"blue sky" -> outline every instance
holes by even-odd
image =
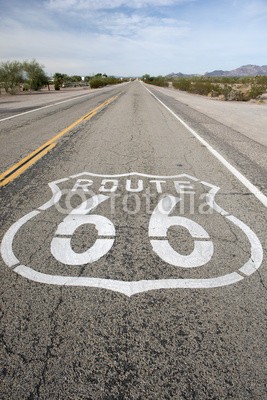
[[[152,75],[165,75],[171,72],[196,73],[203,73],[217,69],[229,70],[247,64],[267,65],[267,0],[109,0],[0,0],[0,61],[34,59],[44,65],[47,73],[62,72],[73,74],[88,75],[99,72],[116,75],[129,76],[138,76],[148,73]]]

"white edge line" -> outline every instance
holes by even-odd
[[[79,95],[69,99],[58,102],[48,105],[44,106],[31,110],[21,113],[9,117],[3,118],[5,119],[0,119],[0,123],[1,122],[11,119],[27,114],[34,112],[51,107],[65,103],[70,101],[88,96],[90,96],[101,91],[101,89],[96,92],[88,93],[83,95]],[[125,82],[128,83],[130,82]],[[102,89],[104,89],[103,87]]]
[[[267,208],[267,197],[253,184],[242,174],[234,167],[221,155],[207,142],[193,129],[177,115],[166,105],[153,93],[147,88],[143,85],[144,88],[161,104],[189,131],[219,160],[242,184]]]
[[[94,93],[88,93],[83,95],[79,95],[75,97],[73,97],[69,99],[58,102],[48,105],[44,106],[31,110],[8,117],[1,119],[0,118],[0,122],[2,122],[8,120],[24,115],[34,112],[44,109],[48,108],[65,103],[71,101],[82,98],[84,97],[93,95],[93,94],[97,92],[92,92]]]

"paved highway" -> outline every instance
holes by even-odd
[[[0,262],[2,297],[1,337],[2,341],[2,375],[1,398],[5,400],[73,400],[138,400],[267,399],[266,349],[267,249],[267,174],[266,147],[205,114],[182,103],[162,90],[136,82],[107,88],[54,105],[30,112],[34,107],[3,108],[0,124],[1,192],[1,258]]]

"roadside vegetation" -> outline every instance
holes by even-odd
[[[98,88],[103,87],[109,85],[113,85],[128,81],[128,79],[124,78],[117,78],[113,76],[108,76],[105,74],[99,73],[95,75],[91,76],[86,76],[83,78],[77,75],[69,76],[66,74],[58,73],[54,73],[53,79],[55,90],[60,90],[61,87],[68,87],[85,86],[89,86],[92,88]]]
[[[161,76],[150,76],[149,74],[145,74],[141,79],[146,83],[162,87],[168,87],[169,85],[168,81],[165,77]]]
[[[44,71],[44,66],[41,65],[35,60],[21,62],[19,61],[8,61],[0,63],[0,94],[2,89],[4,89],[6,93],[13,94],[23,91],[36,91],[47,85],[50,91],[50,85],[54,85],[55,91],[65,87],[72,87],[87,86],[93,88],[97,88],[109,85],[118,84],[129,80],[125,78],[119,78],[100,73],[92,76],[87,76],[83,77],[79,75],[74,75],[70,76],[64,73],[56,72],[53,77],[47,77]]]
[[[91,78],[89,83],[91,88],[96,88],[103,87],[109,85],[113,85],[128,81],[128,79],[124,78],[125,79],[119,78],[117,78],[113,76],[108,76],[105,74],[97,74]]]
[[[252,99],[255,99],[267,91],[267,76],[258,76],[256,77],[235,78],[227,77],[203,77],[181,78],[172,80],[172,84],[174,88],[192,93],[213,97],[217,97],[223,100],[248,101]]]
[[[221,100],[250,101],[248,100],[260,98],[261,95],[267,92],[267,76],[245,77],[209,77],[197,76],[176,78],[158,77],[150,77],[149,75],[145,75],[141,78],[144,82],[155,85],[165,87],[169,86],[182,91],[217,98]]]
[[[21,90],[38,90],[43,86],[48,84],[48,78],[45,73],[43,69],[44,67],[35,60],[30,61],[26,61],[22,62],[16,61],[12,61],[2,62],[0,65],[0,82],[1,88],[5,89],[6,93],[14,94]]]

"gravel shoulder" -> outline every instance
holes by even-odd
[[[148,85],[154,89],[177,100],[206,115],[213,118],[227,126],[235,130],[249,138],[267,147],[267,104],[258,104],[247,102],[229,102],[221,101],[202,96],[179,91],[175,89],[168,88],[164,88]]]

